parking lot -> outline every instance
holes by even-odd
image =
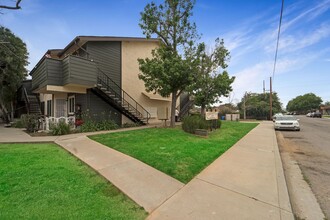
[[[330,186],[329,188],[330,179],[330,119],[324,118],[311,118],[304,116],[297,116],[300,120],[301,132],[291,131],[277,131],[278,142],[281,150],[290,153],[292,157],[298,164],[303,174],[304,178],[310,186],[328,220],[330,217]],[[282,138],[286,140],[284,141],[278,140]]]

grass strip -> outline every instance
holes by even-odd
[[[188,182],[212,162],[232,146],[258,124],[256,123],[243,123],[224,121],[221,128],[209,134],[208,138],[199,137],[185,132],[178,128],[173,129],[169,128],[155,128],[138,130],[104,134],[92,136],[89,137],[96,141],[137,159],[163,172],[184,183]]]
[[[147,213],[110,183],[86,165],[55,144],[44,144],[0,144],[0,219],[145,219]]]

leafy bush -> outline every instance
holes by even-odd
[[[50,129],[51,129],[51,133],[54,135],[62,135],[69,134],[70,132],[70,125],[64,122],[65,121],[60,121],[59,123],[55,124],[51,124]]]
[[[39,116],[37,115],[32,114],[30,115],[26,115],[26,117],[24,116],[23,122],[26,126],[26,128],[27,132],[31,133],[35,132],[39,130]]]
[[[16,120],[14,124],[14,127],[17,128],[26,128],[27,126],[27,116],[26,114],[22,114],[20,118],[21,119]]]
[[[200,115],[190,115],[192,116],[188,116],[183,119],[182,128],[185,132],[191,133],[194,134],[196,129],[208,129],[209,125],[209,123]]]
[[[82,119],[81,119],[83,123],[80,124],[80,131],[83,132],[89,132],[105,130],[114,130],[119,128],[119,126],[111,119],[111,115],[112,115],[111,111],[107,112],[102,112],[99,114],[91,114],[91,112],[87,109],[86,111],[82,113]]]
[[[210,130],[217,129],[221,128],[221,123],[222,123],[220,119],[215,121],[213,121],[215,120],[207,121],[200,115],[195,114],[195,115],[188,116],[183,119],[182,128],[185,132],[186,132],[194,134],[196,129],[201,129]]]
[[[110,120],[105,120],[97,122],[93,120],[86,120],[88,121],[84,121],[80,128],[81,132],[89,132],[105,130],[113,130],[118,129],[118,126],[114,121]]]

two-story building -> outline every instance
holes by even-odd
[[[139,68],[137,59],[142,58],[151,57],[151,51],[160,45],[159,39],[153,39],[122,37],[94,36],[78,36],[71,41],[64,49],[56,49],[48,50],[30,73],[32,77],[32,89],[33,93],[38,94],[40,99],[42,114],[55,117],[59,117],[73,115],[79,111],[86,112],[95,118],[109,117],[119,124],[130,123],[147,123],[151,121],[157,121],[157,111],[166,109],[170,110],[171,99],[162,97],[158,94],[148,93],[145,90],[144,82],[138,78]]]

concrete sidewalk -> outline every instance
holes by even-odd
[[[254,129],[185,186],[180,182],[153,168],[137,160],[91,140],[81,133],[56,137],[52,136],[46,137],[31,137],[19,129],[0,128],[0,142],[27,142],[54,141],[90,166],[102,175],[150,213],[149,219],[282,219],[294,219],[292,212],[275,134],[272,122],[263,122]],[[147,127],[124,129],[125,130],[142,129]],[[108,131],[95,133],[108,133]],[[117,132],[122,130],[110,131]]]
[[[86,137],[87,136],[67,137],[63,136],[55,141],[56,143],[64,148],[98,172],[143,208],[149,213],[153,211],[184,186],[184,184],[169,176],[161,172],[138,160],[98,143]]]
[[[281,161],[272,122],[263,122],[243,138],[230,149],[215,161],[184,187],[151,214],[148,219],[240,219],[294,219],[289,199]]]

